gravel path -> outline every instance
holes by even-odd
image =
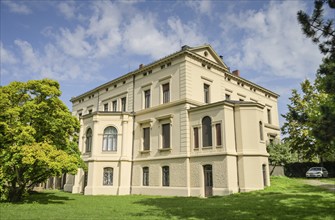
[[[307,179],[303,181],[305,182],[305,183],[310,185],[317,186],[327,189],[333,192],[335,192],[335,184],[332,184],[319,181],[321,180],[315,179]]]

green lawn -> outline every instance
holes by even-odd
[[[0,220],[11,219],[76,219],[80,220],[97,219],[168,219],[203,219],[207,220],[218,219],[318,219],[334,219],[335,213],[335,196],[332,192],[313,186],[305,185],[301,179],[291,179],[283,177],[274,177],[272,180],[272,186],[263,191],[236,194],[222,197],[213,197],[208,199],[191,197],[192,198],[178,197],[144,196],[91,196],[75,195],[59,191],[46,191],[42,193],[33,194],[30,198],[23,203],[18,204],[0,203]]]
[[[320,179],[320,181],[326,183],[331,184],[335,184],[335,178],[323,178],[325,179]]]

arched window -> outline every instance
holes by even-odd
[[[115,127],[110,126],[110,127],[105,128],[103,135],[103,151],[116,151],[117,149],[117,131]]]
[[[212,125],[211,118],[207,116],[202,119],[202,137],[203,147],[213,146],[212,145],[212,134],[211,123]]]
[[[87,128],[86,135],[86,152],[91,152],[92,146],[92,130],[90,127],[88,130]]]
[[[261,121],[259,121],[259,128],[260,136],[260,140],[263,140],[263,126]]]
[[[105,168],[104,167],[103,178],[103,185],[113,185],[113,168],[109,167]]]

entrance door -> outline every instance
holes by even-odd
[[[212,165],[205,165],[204,168],[204,177],[205,197],[209,197],[213,195],[213,186],[212,169]]]
[[[267,186],[267,182],[266,175],[267,174],[266,171],[266,166],[264,163],[262,166],[263,181],[263,185],[264,187]]]

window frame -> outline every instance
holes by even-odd
[[[103,170],[103,185],[106,186],[113,186],[113,179],[114,169],[111,167],[104,167]]]
[[[209,104],[210,102],[210,85],[206,83],[203,84],[204,99],[204,103]]]
[[[200,141],[199,137],[200,139],[199,133],[199,129],[200,131],[199,127],[193,127],[193,145],[194,149],[199,149],[200,145]]]
[[[112,101],[112,110],[113,112],[117,112],[117,100],[113,100],[115,101]]]
[[[171,147],[171,123],[163,123],[161,126],[162,148],[163,149],[170,149]],[[166,129],[168,130],[164,130],[164,128]],[[167,133],[167,134],[165,133],[166,131]]]
[[[150,108],[151,104],[150,101],[151,103],[151,89],[150,88],[143,91],[144,99],[144,108],[147,109],[145,108]]]
[[[170,186],[170,171],[169,166],[163,166],[162,169],[162,186]]]
[[[216,141],[216,146],[222,146],[222,124],[220,123],[215,123],[215,131],[216,139],[215,137]]]
[[[115,152],[117,151],[118,139],[118,133],[117,129],[113,126],[109,126],[104,129],[103,134],[102,151],[105,152]],[[111,128],[112,129],[111,133],[106,134],[107,130],[107,129]],[[112,132],[115,131],[114,133]]]
[[[202,147],[211,147],[213,146],[212,133],[212,119],[208,116],[206,116],[202,118]],[[208,118],[208,122],[207,120]]]
[[[272,120],[271,109],[267,108],[267,116],[268,124],[272,124]]]
[[[104,103],[104,111],[108,111],[109,107],[109,104],[108,103]]]
[[[143,135],[142,136],[143,141],[142,142],[142,147],[143,151],[150,151],[151,144],[150,143],[151,138],[150,136],[151,130],[150,132],[151,128],[149,127],[143,127],[142,130]],[[146,131],[148,132],[146,135]],[[147,141],[146,139],[147,137]]]
[[[168,82],[163,84],[162,85],[162,102],[163,104],[171,102],[170,101],[170,83]]]
[[[149,179],[150,178],[149,174],[150,176],[149,171],[149,167],[143,167],[142,170],[142,185],[145,186],[149,186]]]
[[[264,141],[264,134],[263,125],[262,121],[259,121],[259,129],[260,137],[260,141]]]
[[[126,97],[122,97],[121,100],[121,110],[122,112],[126,112],[127,106],[127,98]]]
[[[91,128],[88,128],[86,131],[85,136],[86,140],[85,141],[85,152],[88,153],[92,152],[92,146],[93,136],[93,132]],[[90,131],[90,136],[88,136],[88,132]]]

